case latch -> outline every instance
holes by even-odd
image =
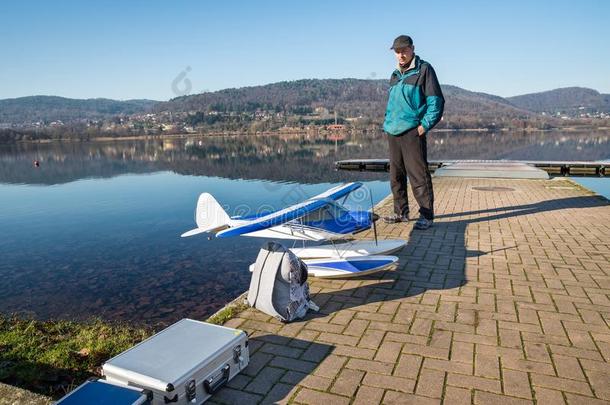
[[[240,364],[243,359],[241,356],[241,345],[237,345],[239,346],[234,347],[233,352],[233,359],[235,363]]]

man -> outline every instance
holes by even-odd
[[[444,97],[432,66],[415,55],[415,49],[411,36],[401,35],[395,39],[391,48],[395,53],[399,67],[392,73],[388,100],[383,129],[388,135],[390,158],[390,179],[394,202],[394,215],[383,218],[388,223],[409,222],[409,207],[407,197],[407,177],[409,178],[414,196],[420,207],[420,216],[414,226],[417,229],[427,229],[432,226],[434,217],[434,198],[431,177],[428,169],[426,135],[441,119],[444,106]]]

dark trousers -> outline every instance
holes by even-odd
[[[390,179],[394,202],[394,212],[398,215],[407,216],[409,211],[407,192],[407,176],[411,185],[414,196],[420,207],[419,213],[427,219],[434,219],[434,198],[431,177],[428,167],[426,135],[418,136],[417,127],[396,136],[388,135],[390,159]]]

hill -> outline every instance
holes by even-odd
[[[317,107],[324,107],[330,109],[335,109],[343,115],[357,116],[379,107],[379,102],[385,101],[387,86],[386,81],[378,80],[346,79],[305,79],[301,80],[280,82],[259,86],[226,89],[218,91],[178,97],[164,103],[160,103],[155,106],[155,111],[200,111],[239,112],[255,112],[260,110],[297,114],[304,114],[311,113]]]
[[[313,79],[274,83],[266,85],[222,90],[180,97],[155,105],[154,110],[158,112],[186,112],[253,113],[260,111],[298,115],[302,116],[314,113],[317,108],[324,108],[330,111],[336,111],[340,117],[359,117],[378,122],[382,119],[387,100],[388,80],[349,79]],[[468,91],[455,86],[442,85],[446,101],[445,119],[453,121],[481,121],[495,121],[500,122],[513,119],[527,119],[536,114],[516,106],[506,99],[494,95]]]
[[[346,79],[307,79],[272,83],[266,85],[227,89],[179,97],[167,101],[90,99],[82,100],[51,96],[37,96],[0,100],[0,139],[6,138],[12,140],[42,138],[84,138],[111,135],[153,135],[161,133],[258,132],[292,129],[303,129],[313,124],[319,126],[333,123],[336,118],[340,124],[347,123],[359,128],[379,128],[384,116],[389,84],[387,80]],[[507,98],[481,92],[474,92],[450,85],[442,85],[446,101],[443,120],[437,127],[451,129],[478,128],[500,129],[547,128],[573,125],[607,125],[610,108],[610,96],[591,89],[573,87]],[[97,121],[94,126],[90,124],[91,119]],[[572,119],[561,120],[555,116]]]
[[[61,120],[66,122],[90,119],[101,119],[113,117],[119,115],[127,115],[149,111],[157,101],[149,100],[132,100],[120,101],[102,98],[88,99],[74,99],[55,96],[29,96],[25,97],[0,100],[0,123],[12,123],[35,122],[40,121],[44,122]]]
[[[587,88],[577,87],[566,87],[543,92],[534,93],[506,98],[513,104],[521,108],[540,113],[544,112],[552,114],[560,113],[561,114],[573,115],[583,113],[610,113],[610,94],[602,94],[595,90]]]

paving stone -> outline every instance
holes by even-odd
[[[423,366],[426,368],[435,370],[444,371],[469,375],[472,375],[472,365],[467,363],[463,363],[455,361],[434,359],[432,358],[425,358]],[[497,362],[496,358],[492,359]]]
[[[297,384],[305,387],[314,389],[320,391],[326,391],[330,386],[332,382],[332,379],[322,377],[314,375],[307,375]]]
[[[532,385],[548,388],[585,395],[593,396],[592,392],[587,382],[571,380],[563,378],[532,373],[531,375]]]
[[[281,383],[276,383],[273,387],[269,393],[264,397],[260,404],[281,404],[281,405],[289,403],[289,399],[296,393],[297,388],[293,385]],[[243,401],[237,405],[244,405],[248,403],[245,397]]]
[[[246,392],[242,390],[238,390],[226,387],[221,389],[221,390],[214,394],[214,401],[225,404],[229,404],[242,405],[246,403],[257,403],[261,401],[263,397],[262,396]]]
[[[375,355],[374,360],[378,361],[390,363],[395,363],[397,359],[401,353],[402,344],[397,342],[387,341],[381,344]]]
[[[301,359],[318,363],[322,361],[332,350],[332,347],[327,345],[317,344],[314,343],[307,348],[301,355]]]
[[[413,393],[415,385],[415,380],[402,377],[398,377],[386,375],[379,374],[372,372],[367,372],[364,377],[362,384],[364,385],[408,393]]]
[[[300,403],[316,405],[323,404],[349,404],[350,400],[349,398],[340,396],[334,394],[324,393],[306,388],[300,390],[295,399],[296,402]]]
[[[607,372],[597,371],[585,371],[589,382],[594,391],[597,398],[600,398],[605,400],[610,401],[610,376]]]
[[[586,379],[581,367],[577,358],[559,355],[553,355],[552,357],[554,365],[557,371],[557,375],[560,377],[577,380],[585,381]]]
[[[503,369],[502,374],[502,381],[503,389],[504,393],[511,396],[523,398],[528,399],[532,398],[531,392],[531,388],[528,377],[527,373],[520,371],[507,369]]]
[[[239,390],[243,389],[247,385],[252,381],[252,378],[244,375],[245,374],[237,374],[227,383],[227,387],[232,388]]]
[[[342,333],[345,335],[356,336],[362,336],[368,326],[370,322],[365,320],[357,319],[352,319]]]
[[[563,395],[565,395],[568,404],[573,405],[607,405],[608,401],[579,395],[567,392]]]
[[[333,354],[340,356],[352,357],[371,360],[375,357],[376,351],[372,349],[368,349],[364,348],[340,345],[336,345],[333,350]]]
[[[564,404],[566,403],[563,396],[562,392],[545,388],[539,387],[533,387],[534,394],[537,404],[543,405],[547,404],[549,405],[560,404]]]
[[[474,361],[474,343],[454,341],[452,342],[451,357],[451,361],[456,362],[468,364],[472,365]]]
[[[349,397],[353,397],[361,382],[365,372],[359,370],[343,369],[337,378],[334,382],[332,387],[330,391],[337,394],[344,395]]]
[[[308,376],[308,374],[296,371],[288,371],[281,377],[280,381],[284,383],[296,385],[298,384]]]
[[[266,367],[259,372],[256,376],[245,388],[245,390],[251,392],[259,394],[266,394],[272,387],[282,376],[286,371],[284,370],[272,367]]]
[[[330,355],[321,362],[315,370],[314,374],[329,378],[335,378],[339,373],[348,359],[346,357],[334,355]]]
[[[275,355],[277,355],[294,358],[298,358],[303,352],[303,350],[297,349],[293,347],[288,346],[284,344],[283,345],[268,343],[266,343],[260,347],[260,352]]]
[[[258,374],[273,357],[273,355],[258,352],[251,357],[248,366],[241,372],[247,375],[254,376]]]
[[[500,379],[500,374],[499,359],[495,356],[484,353],[477,352],[475,356],[475,375],[487,378],[496,379]]]
[[[439,399],[430,398],[412,394],[407,394],[400,392],[390,391],[386,391],[382,404],[401,404],[424,405],[436,405],[441,404],[441,400]]]
[[[472,402],[472,395],[471,390],[463,388],[452,387],[448,386],[446,388],[443,400],[445,404],[466,405],[470,405]]]
[[[381,374],[391,374],[393,369],[394,365],[393,363],[385,363],[377,361],[373,361],[360,359],[350,358],[346,365],[347,369],[348,368],[365,371],[369,371]]]
[[[366,330],[362,336],[358,344],[359,347],[367,348],[377,350],[384,338],[384,332],[377,330]]]
[[[364,386],[360,386],[356,394],[354,401],[352,405],[364,405],[377,404],[381,403],[384,394],[384,390],[379,388]]]
[[[421,371],[419,377],[417,381],[416,394],[434,398],[441,398],[443,390],[445,376],[445,372],[437,370],[429,369],[424,367]]]
[[[503,366],[512,369],[527,372],[535,372],[540,374],[544,374],[554,376],[555,372],[554,368],[552,364],[536,362],[522,359],[514,357],[504,357],[501,359]]]
[[[474,376],[469,376],[458,374],[452,373],[448,373],[447,378],[447,384],[458,387],[473,389],[484,390],[490,392],[501,393],[501,385],[499,380],[486,379],[486,378]]]
[[[288,370],[300,371],[301,372],[308,373],[314,370],[317,364],[313,362],[306,361],[283,357],[279,356],[275,356],[269,363],[270,366],[281,368]]]
[[[509,397],[507,396],[481,391],[475,391],[474,398],[474,404],[491,404],[514,405],[524,405],[533,404],[534,402],[530,400]]]
[[[348,336],[340,334],[329,333],[323,332],[318,337],[318,341],[332,343],[337,344],[341,344],[353,346],[357,346],[359,339],[353,336]]]
[[[393,374],[400,377],[404,377],[413,379],[417,379],[423,361],[423,357],[417,355],[405,354],[401,354],[398,363],[395,368]]]

